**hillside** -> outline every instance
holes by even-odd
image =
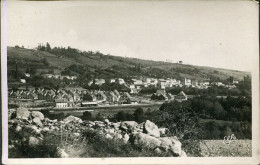
[[[209,78],[219,80],[224,80],[231,76],[239,80],[243,79],[243,76],[249,75],[251,73],[239,71],[209,67],[197,66],[173,63],[157,61],[145,60],[134,58],[128,58],[116,56],[109,55],[105,55],[101,53],[95,53],[91,52],[81,53],[80,55],[72,56],[59,55],[44,51],[29,49],[22,48],[8,47],[7,55],[8,63],[8,71],[15,70],[15,63],[17,62],[19,71],[23,71],[27,68],[35,68],[38,73],[47,72],[51,69],[53,69],[55,73],[60,73],[73,64],[80,68],[77,69],[85,73],[87,72],[88,76],[109,78],[116,77],[135,76],[153,77],[164,78],[170,77],[175,78],[183,78],[185,77],[190,78],[193,80],[199,80]],[[81,73],[75,70],[71,69],[72,73],[78,75],[83,75]]]

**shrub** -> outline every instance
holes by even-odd
[[[169,132],[167,136],[177,136],[178,138],[182,143],[184,150],[188,151],[190,155],[191,154],[195,156],[200,156],[200,143],[203,135],[201,126],[199,122],[199,116],[193,110],[189,108],[189,104],[185,104],[177,102],[178,101],[172,101],[174,102],[164,103],[160,108],[160,114],[158,118],[154,121],[160,126],[165,127],[169,129]]]

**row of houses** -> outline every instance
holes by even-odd
[[[58,74],[43,74],[42,76],[46,78],[52,78],[59,79],[63,80],[65,78],[70,80],[74,80],[77,79],[77,76],[62,75]]]
[[[173,100],[180,101],[178,102],[184,101],[188,99],[188,97],[182,90],[179,94],[175,95],[175,96],[170,93],[166,93],[166,91],[164,90],[157,90],[156,93],[154,93],[151,97],[152,100],[165,100],[163,101]]]
[[[65,107],[76,106],[79,102],[82,105],[92,102],[96,104],[137,104],[137,99],[131,97],[129,93],[127,92],[118,92],[117,90],[111,91],[90,91],[83,89],[63,89],[57,90],[53,89],[47,90],[41,88],[37,90],[34,89],[26,90],[9,91],[9,97],[12,98],[22,99],[39,100],[45,100],[48,102],[55,102],[57,108],[58,107]]]

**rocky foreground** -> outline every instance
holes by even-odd
[[[21,141],[17,141],[16,137],[9,137],[9,149],[15,150],[16,146],[21,144],[26,145],[33,147],[41,146],[45,138],[51,134],[69,134],[70,138],[75,139],[80,138],[86,131],[94,131],[98,133],[103,138],[107,140],[115,140],[122,141],[123,143],[132,145],[140,148],[152,150],[156,154],[161,155],[162,153],[166,153],[171,155],[175,157],[186,157],[186,153],[182,149],[182,145],[176,136],[170,137],[166,137],[167,128],[159,128],[152,122],[148,120],[144,122],[139,124],[135,121],[111,122],[107,119],[103,121],[82,121],[79,117],[69,116],[62,121],[55,120],[51,120],[45,117],[41,112],[37,111],[31,112],[24,108],[20,108],[16,110],[9,111],[9,135],[11,130],[12,131],[17,134],[21,134],[28,131],[28,136],[21,137]],[[63,148],[56,147],[55,153],[55,157],[66,158],[74,156],[68,154]]]

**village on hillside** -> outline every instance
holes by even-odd
[[[67,87],[59,89],[46,89],[42,87],[38,88],[25,86],[27,84],[25,79],[20,79],[21,87],[17,88],[17,90],[9,89],[8,93],[8,97],[12,100],[19,100],[25,102],[35,101],[49,103],[53,104],[49,104],[56,108],[81,107],[103,106],[116,105],[137,104],[144,103],[149,104],[153,103],[157,101],[166,101],[175,100],[180,102],[194,96],[185,94],[185,92],[181,91],[177,94],[173,95],[172,93],[166,91],[165,89],[170,88],[174,88],[181,87],[185,88],[206,89],[212,86],[225,88],[228,89],[234,89],[239,82],[240,81],[234,80],[226,85],[222,82],[212,82],[208,79],[201,81],[192,81],[191,79],[185,78],[182,80],[178,80],[170,78],[165,79],[161,78],[160,79],[154,78],[145,78],[141,77],[139,78],[133,78],[130,83],[126,83],[123,78],[113,78],[108,80],[102,79],[94,79],[88,82],[88,86],[95,85],[100,86],[106,83],[110,84],[117,83],[127,88],[129,92],[119,92],[117,89],[104,91],[102,90],[93,90],[85,89],[81,87]],[[41,76],[48,79],[58,79],[62,81],[66,79],[73,81],[77,79],[77,76],[70,76],[55,74],[42,74]],[[147,96],[140,91],[150,87],[157,89],[153,94]],[[24,77],[30,78],[31,75],[28,73],[24,73]]]

